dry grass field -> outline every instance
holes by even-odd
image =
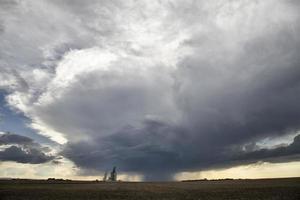
[[[257,200],[300,200],[300,178],[291,178],[289,179],[272,179],[250,180],[233,180],[211,181],[181,182],[123,182],[119,182],[113,183],[73,181],[68,182],[64,181],[44,181],[30,180],[0,181],[0,200],[64,200],[69,199],[75,200],[79,199],[86,200],[94,199],[117,200],[125,199],[136,200],[146,199],[159,200],[235,200],[246,200],[250,199]]]

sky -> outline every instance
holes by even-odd
[[[267,178],[300,176],[300,11],[300,2],[296,0],[212,0],[208,1],[200,0],[86,0],[0,0],[0,177],[38,178],[101,179],[102,174],[116,166],[122,180],[137,181],[198,179],[205,178]]]

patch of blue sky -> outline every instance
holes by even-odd
[[[46,144],[52,145],[57,144],[48,138],[39,134],[34,130],[27,126],[30,122],[30,118],[29,120],[23,113],[17,112],[9,108],[5,99],[5,97],[7,94],[7,92],[3,90],[0,90],[0,132],[9,132],[29,137],[36,141],[36,142]]]

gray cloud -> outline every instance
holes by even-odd
[[[30,138],[23,136],[11,133],[4,133],[6,134],[1,134],[0,137],[0,145],[15,144],[28,144],[33,143],[33,140]]]
[[[210,167],[224,166],[229,163],[240,164],[265,160],[274,157],[273,161],[288,160],[282,157],[300,153],[296,151],[288,151],[284,154],[280,148],[273,151],[272,157],[267,149],[250,153],[236,150],[239,156],[233,158],[230,150],[234,146],[242,147],[250,141],[256,142],[266,137],[276,137],[299,130],[300,108],[298,102],[300,98],[299,59],[300,44],[295,34],[288,26],[293,26],[293,30],[299,32],[299,27],[296,20],[270,29],[272,33],[255,27],[249,35],[243,34],[236,40],[232,38],[226,38],[221,31],[214,27],[210,30],[210,37],[203,32],[193,32],[194,36],[191,40],[186,40],[183,45],[193,48],[193,54],[187,56],[178,64],[178,68],[175,72],[175,84],[172,92],[174,96],[177,107],[181,112],[183,121],[175,125],[167,124],[162,121],[157,121],[157,126],[149,126],[148,122],[141,128],[122,128],[112,136],[101,138],[94,137],[91,143],[87,142],[71,143],[66,151],[66,155],[81,167],[104,169],[113,163],[125,171],[145,173],[147,179],[160,179],[169,178],[176,172],[193,170],[206,169]],[[226,42],[239,43],[239,49],[233,48]],[[212,16],[206,16],[208,22]]]
[[[15,134],[9,133],[5,133],[0,135],[0,148],[2,144],[3,145],[8,145],[8,147],[6,147],[2,150],[0,152],[0,161],[13,161],[21,163],[28,163],[35,164],[44,163],[54,159],[55,157],[49,154],[50,149],[48,147],[44,147],[37,143],[36,143],[30,138],[23,136]]]
[[[300,158],[300,135],[299,135],[294,138],[294,142],[287,146],[275,148],[273,149],[263,149],[247,153],[247,152],[241,155],[235,155],[233,160],[242,161],[242,160],[255,162],[258,160],[267,160],[270,162],[280,162],[282,159],[284,163],[285,162],[289,160],[299,160]]]
[[[104,1],[76,1],[49,1],[20,3],[13,6],[20,14],[5,13],[2,21],[1,64],[1,75],[0,86],[10,91],[7,100],[11,107],[20,111],[33,121],[31,126],[41,133],[51,137],[56,134],[62,134],[68,142],[62,154],[83,169],[98,170],[106,170],[116,164],[122,171],[142,173],[148,180],[171,179],[175,173],[183,171],[193,171],[262,161],[279,162],[298,159],[299,149],[298,135],[289,147],[280,147],[273,149],[262,149],[255,144],[266,138],[275,138],[289,134],[297,135],[300,127],[300,78],[299,2],[295,1],[230,1],[226,2],[214,1],[155,1],[151,3],[147,1]],[[22,154],[21,149],[12,146],[9,154]]]
[[[38,149],[36,148],[26,148],[24,149],[17,146],[12,146],[5,149],[5,150],[0,152],[0,160],[3,161],[13,161],[21,163],[28,163],[35,164],[44,163],[53,159],[53,157],[52,156],[48,156],[46,155]]]
[[[231,167],[236,165],[256,163],[261,161],[272,162],[286,162],[299,160],[300,156],[299,139],[299,135],[295,137],[293,143],[285,147],[277,147],[273,149],[242,149],[242,144],[236,144],[235,148],[231,148],[231,146],[217,142],[202,141],[198,138],[194,137],[193,139],[187,136],[189,132],[179,127],[174,127],[154,121],[147,121],[142,129],[138,129],[129,127],[115,134],[105,138],[93,138],[93,141],[84,141],[76,143],[68,144],[63,153],[64,156],[73,160],[75,164],[87,170],[96,169],[104,171],[108,169],[113,165],[117,166],[124,172],[133,172],[143,174],[146,180],[168,180],[172,179],[174,174],[181,171],[196,171],[200,169],[221,168]]]
[[[85,168],[89,168],[105,170],[109,169],[113,165],[118,166],[122,171],[133,172],[137,172],[145,175],[147,179],[153,179],[157,180],[162,179],[170,179],[175,171],[184,166],[184,163],[180,164],[181,162],[188,158],[185,152],[179,152],[184,149],[184,141],[186,132],[180,128],[174,128],[160,122],[149,120],[144,122],[144,126],[141,128],[128,127],[116,133],[105,138],[93,138],[93,141],[87,142],[81,142],[68,145],[64,151],[63,155],[73,160],[76,164]]]

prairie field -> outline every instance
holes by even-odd
[[[126,199],[135,200],[145,199],[148,200],[224,200],[246,200],[250,199],[257,200],[300,200],[300,178],[287,178],[283,179],[269,179],[247,180],[225,180],[203,181],[175,182],[106,182],[80,181],[57,181],[35,180],[0,180],[0,200],[65,200],[69,199],[76,200],[91,200],[95,199],[116,200]]]

